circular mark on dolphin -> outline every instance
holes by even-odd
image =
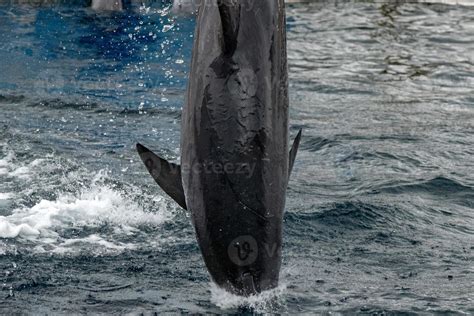
[[[248,68],[243,68],[231,75],[227,83],[227,87],[230,93],[235,96],[241,99],[248,99],[255,96],[257,91],[257,86],[258,80],[255,73],[252,69]]]
[[[228,255],[233,263],[239,266],[246,266],[250,265],[256,261],[258,254],[258,246],[256,241],[253,237],[249,235],[244,236],[240,236],[235,239],[229,244],[228,249]]]

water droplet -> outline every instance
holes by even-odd
[[[167,32],[173,28],[175,26],[171,25],[164,25],[162,31],[163,32]]]

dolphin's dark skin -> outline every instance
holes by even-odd
[[[158,157],[141,145],[137,145],[141,157],[158,184],[179,204],[190,211],[198,240],[206,265],[213,280],[221,287],[235,294],[247,296],[277,287],[281,262],[282,229],[285,197],[289,177],[298,148],[301,132],[297,136],[290,154],[288,146],[288,90],[285,15],[284,0],[234,1],[207,0],[199,7],[192,62],[186,101],[182,116],[181,153],[181,168]]]

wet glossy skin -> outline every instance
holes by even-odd
[[[182,129],[182,177],[187,206],[191,212],[199,244],[207,267],[214,281],[219,285],[237,294],[247,295],[277,287],[281,261],[282,222],[288,178],[288,112],[286,38],[284,0],[240,1],[238,6],[232,6],[231,2],[208,0],[199,9],[187,99],[183,112]]]

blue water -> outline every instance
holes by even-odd
[[[172,312],[201,313],[252,313],[437,314],[474,314],[473,240],[474,230],[474,7],[441,5],[328,2],[311,5],[295,5],[287,8],[291,111],[291,135],[303,127],[304,136],[288,191],[281,286],[271,293],[248,299],[230,296],[211,284],[197,245],[189,215],[180,209],[156,186],[138,159],[134,146],[138,140],[172,161],[179,158],[180,110],[184,100],[193,38],[194,19],[172,14],[167,6],[157,3],[118,13],[99,13],[83,8],[81,3],[57,6],[0,5],[0,272],[0,314],[129,314]]]

